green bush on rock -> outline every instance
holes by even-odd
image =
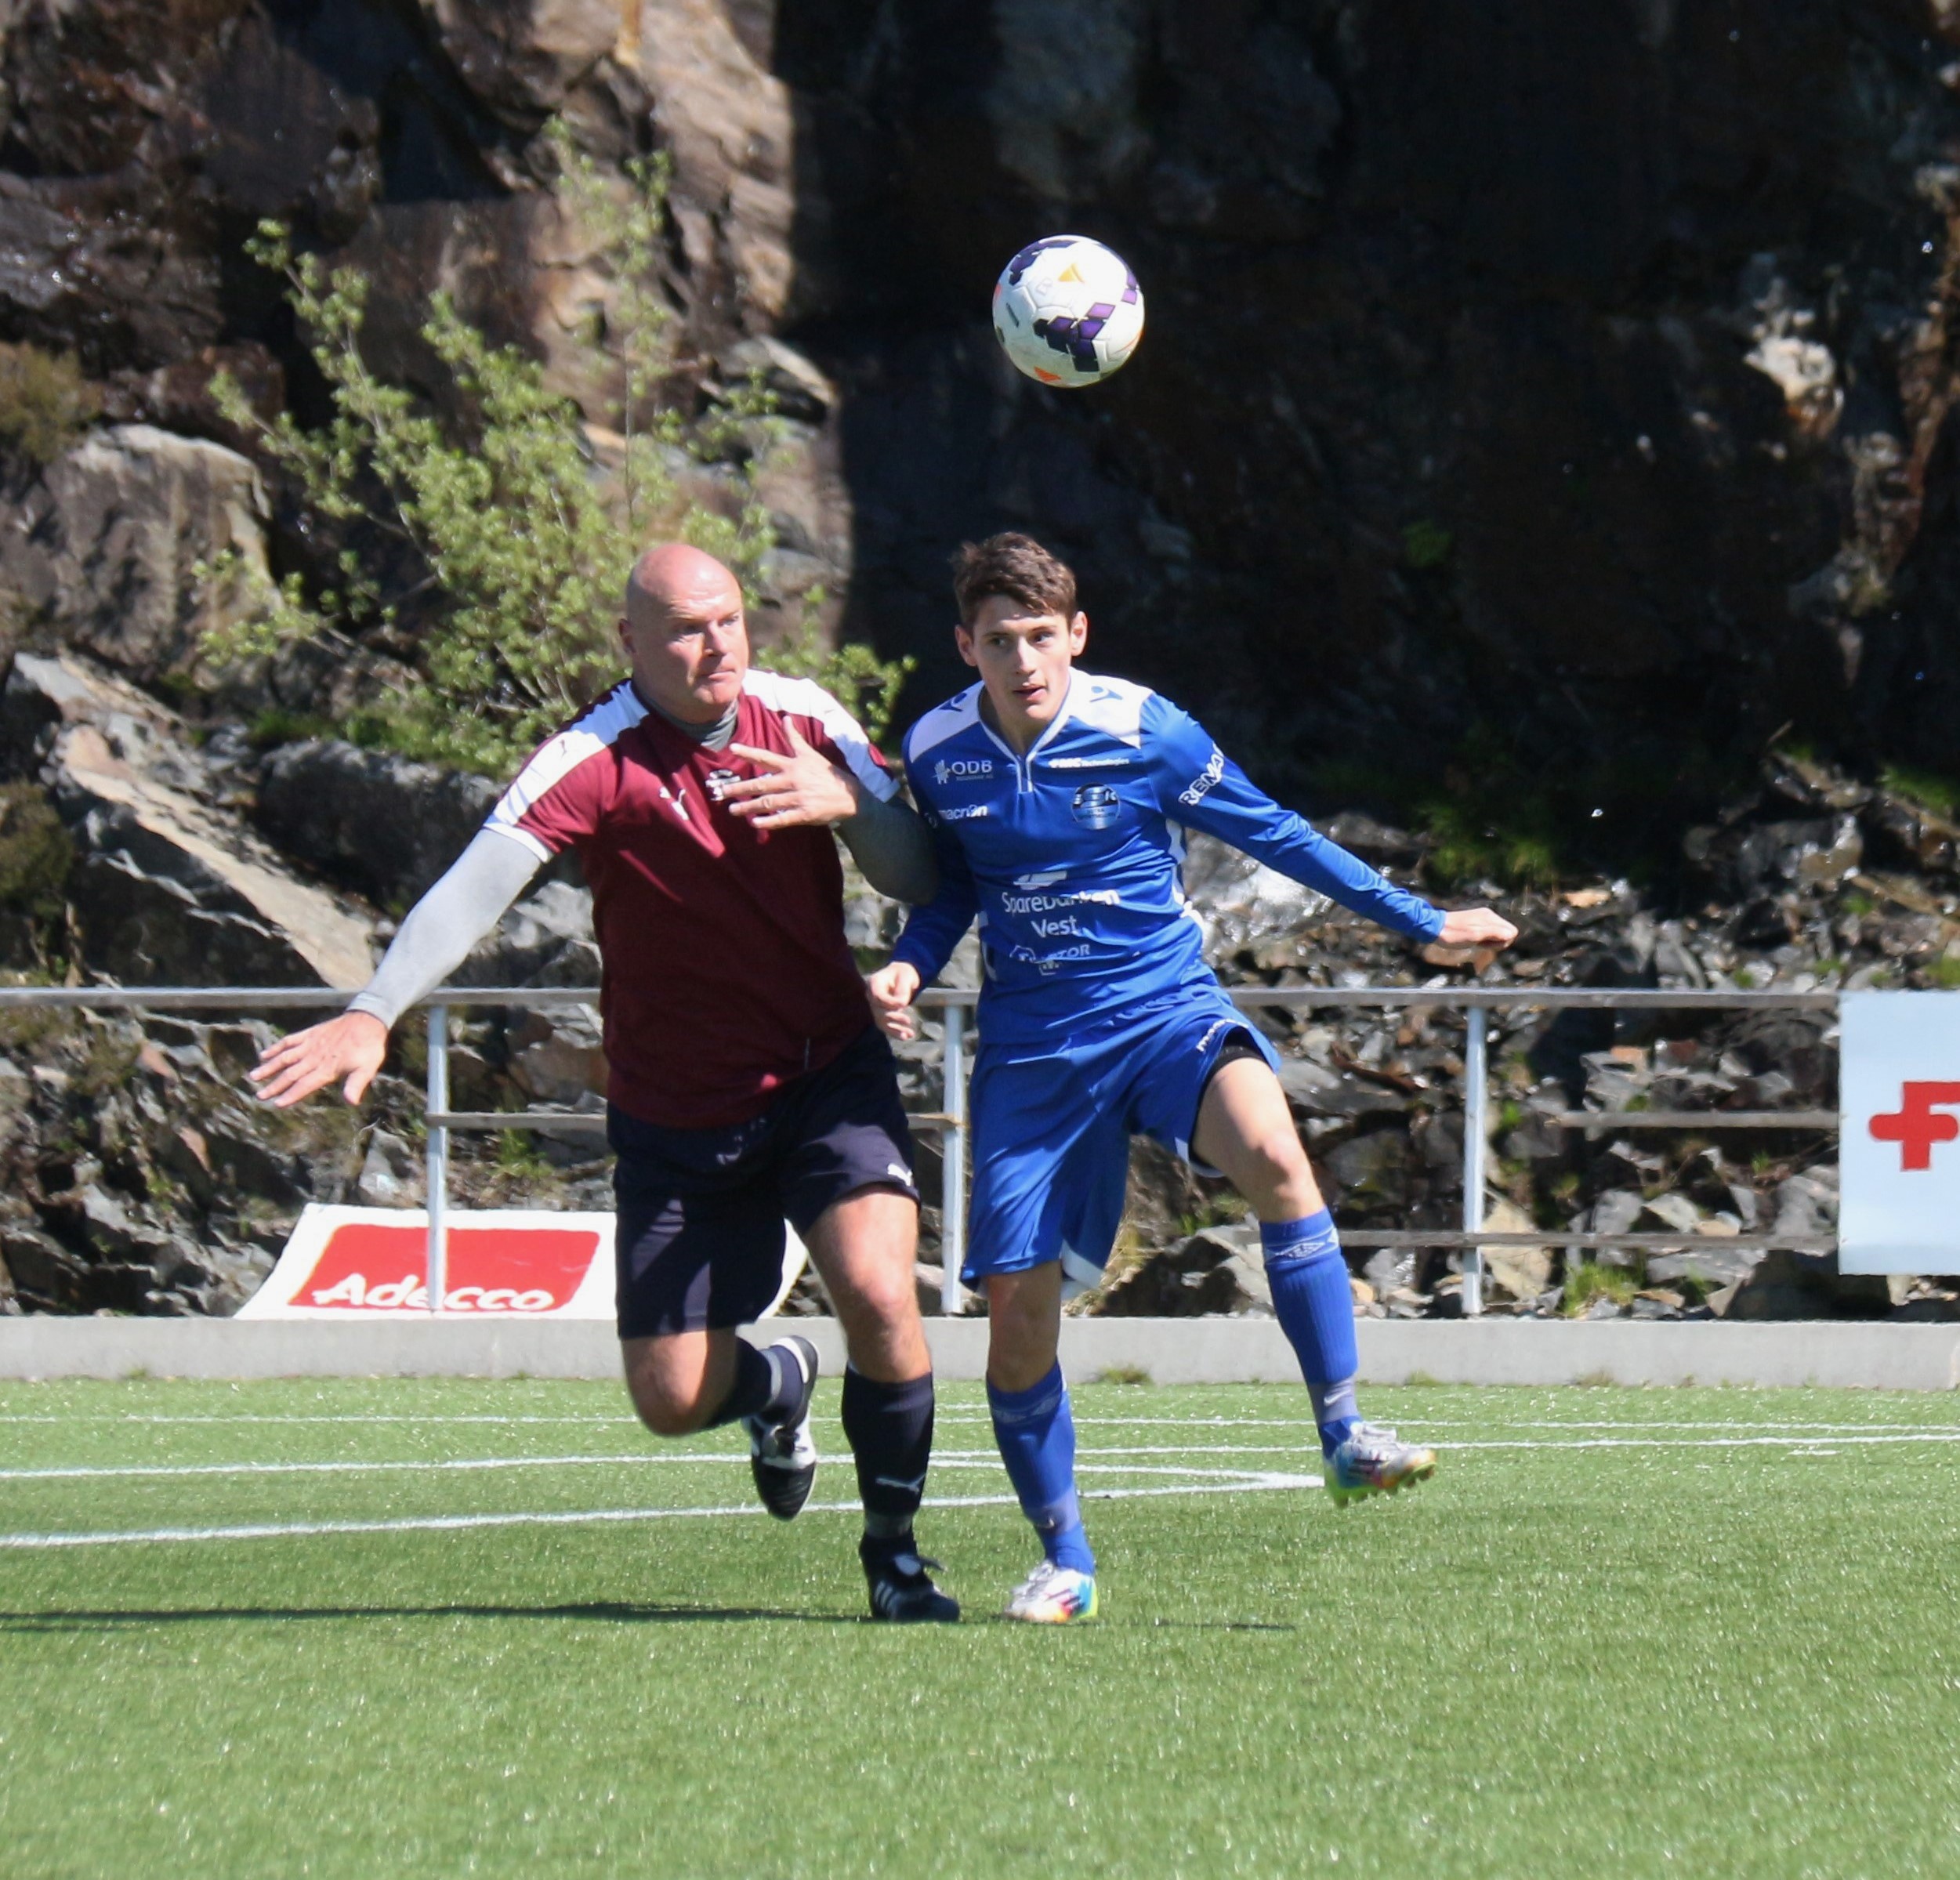
[[[304,429],[289,411],[266,423],[229,379],[213,382],[221,410],[292,477],[338,554],[330,581],[290,574],[277,585],[232,557],[205,570],[208,581],[257,585],[243,623],[213,636],[213,651],[232,661],[274,654],[302,639],[396,625],[408,607],[418,630],[416,678],[375,707],[379,737],[404,753],[498,775],[618,677],[622,664],[613,625],[632,559],[661,534],[688,540],[730,564],[750,592],[775,538],[755,492],[755,473],[781,430],[759,382],[725,389],[707,418],[690,421],[659,395],[672,364],[669,312],[649,285],[665,226],[666,167],[656,158],[629,161],[623,189],[575,149],[561,127],[554,132],[565,203],[596,237],[615,288],[610,306],[578,336],[589,383],[618,382],[610,434],[588,425],[577,404],[549,385],[541,364],[514,346],[495,345],[441,292],[432,295],[422,335],[451,379],[440,407],[375,374],[360,350],[368,283],[361,272],[297,252],[282,224],[264,222],[247,252],[280,275],[329,393],[333,415],[317,429]],[[758,661],[824,682],[881,737],[908,666],[882,662],[862,645],[830,649],[807,613],[802,628]],[[683,501],[675,469],[690,456],[714,462],[730,499],[725,511]]]

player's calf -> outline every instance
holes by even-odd
[[[1061,1276],[1058,1262],[1026,1271],[990,1276],[990,1353],[987,1392],[997,1444],[1022,1510],[1042,1546],[1043,1559],[1009,1597],[1004,1616],[1024,1623],[1067,1624],[1092,1618],[1098,1609],[1094,1559],[1081,1520],[1074,1478],[1075,1439],[1071,1399],[1057,1356]]]
[[[894,1383],[867,1376],[853,1365],[846,1369],[840,1415],[855,1461],[865,1526],[860,1547],[873,1617],[902,1622],[957,1621],[958,1603],[933,1585],[914,1539],[914,1523],[926,1483],[933,1440],[935,1398],[932,1373]]]

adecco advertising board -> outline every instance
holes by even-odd
[[[612,1320],[614,1312],[612,1215],[530,1210],[451,1212],[448,1216],[444,1313],[456,1315]],[[422,1211],[316,1205],[306,1207],[270,1276],[237,1315],[242,1318],[429,1317],[426,1281],[427,1219]],[[802,1245],[788,1229],[784,1280],[772,1315],[805,1263]]]
[[[1842,1273],[1960,1273],[1960,994],[1947,992],[1849,993],[1841,1000],[1841,1207],[1839,1266]]]

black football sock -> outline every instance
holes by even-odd
[[[848,1366],[843,1380],[841,1414],[845,1435],[853,1452],[861,1499],[865,1510],[865,1533],[860,1552],[867,1563],[913,1551],[912,1523],[922,1500],[929,1463],[933,1430],[934,1387],[932,1373],[900,1383],[880,1382]]]
[[[802,1373],[792,1354],[778,1346],[762,1350],[738,1338],[735,1376],[726,1399],[704,1427],[714,1428],[752,1415],[759,1415],[771,1425],[781,1422],[799,1400],[802,1387]]]

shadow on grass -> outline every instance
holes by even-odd
[[[48,1610],[38,1612],[0,1611],[0,1634],[50,1632],[110,1631],[139,1626],[230,1621],[294,1621],[437,1618],[596,1621],[618,1624],[715,1623],[786,1621],[838,1625],[871,1622],[850,1614],[761,1607],[672,1606],[620,1602],[582,1602],[547,1605],[441,1603],[415,1606],[294,1607],[250,1607],[179,1609]]]
[[[344,1621],[371,1619],[464,1618],[531,1620],[581,1620],[625,1625],[784,1621],[852,1628],[875,1623],[866,1615],[762,1607],[679,1606],[614,1602],[580,1602],[545,1606],[455,1603],[404,1606],[298,1607],[254,1607],[176,1609],[49,1610],[36,1612],[0,1610],[0,1635],[110,1632],[141,1627],[224,1622]],[[1293,1632],[1299,1628],[1291,1623],[1252,1620],[1182,1621],[1154,1618],[1139,1621],[1143,1628],[1242,1632]],[[970,1614],[967,1622],[1009,1624],[1002,1613]],[[1129,1629],[1099,1623],[1095,1629]]]

